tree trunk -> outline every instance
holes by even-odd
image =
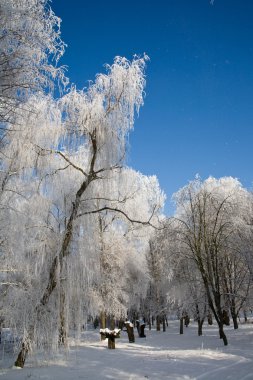
[[[103,310],[100,314],[100,329],[105,329],[106,327],[106,315],[104,311]],[[101,340],[105,340],[106,339],[105,335],[101,335]]]
[[[81,197],[95,177],[94,167],[95,167],[97,151],[96,129],[90,136],[92,147],[92,158],[90,164],[89,173],[85,180],[82,183],[75,195],[75,199],[72,203],[72,208],[63,236],[61,247],[59,254],[56,254],[51,265],[50,270],[47,286],[41,299],[39,303],[33,310],[32,317],[35,318],[33,323],[30,327],[30,332],[28,336],[30,342],[34,341],[33,340],[34,328],[41,308],[47,305],[52,294],[58,282],[58,265],[60,265],[60,273],[64,258],[66,258],[69,254],[69,246],[72,239],[74,222],[78,213],[81,201]],[[21,367],[23,368],[25,363],[26,358],[29,351],[29,345],[24,341],[22,345],[21,351],[19,352],[18,357],[15,363],[15,366],[19,366],[16,363],[21,363]]]
[[[229,315],[227,310],[223,310],[222,318],[223,322],[223,324],[225,324],[227,326],[231,325],[230,324]]]
[[[223,339],[224,345],[227,346],[228,344],[227,338],[224,332],[223,325],[224,324],[220,324],[219,329],[220,339]]]
[[[113,316],[110,316],[110,328],[111,330],[115,329],[115,320]]]
[[[15,366],[18,367],[23,368],[25,363],[26,357],[29,351],[29,347],[28,343],[24,342],[23,341],[21,349],[19,353],[16,361],[15,362]]]
[[[166,330],[166,323],[164,315],[162,320],[163,328],[163,332],[167,331]]]
[[[148,321],[149,326],[149,330],[153,329],[152,328],[152,318],[150,315],[149,319],[149,323]]]
[[[47,288],[46,288],[42,297],[39,303],[35,308],[34,310],[34,314],[35,322],[38,318],[38,316],[41,312],[41,309],[47,304],[52,293],[57,284],[59,258],[57,255],[52,262],[49,277]],[[16,361],[15,362],[15,366],[23,368],[26,360],[26,358],[30,348],[30,344],[27,342],[33,342],[34,334],[35,323],[33,322],[32,321],[28,329],[28,337],[25,338],[22,343],[20,352],[19,353]]]
[[[134,327],[132,325],[131,327],[129,323],[126,324],[127,331],[129,342],[130,343],[134,343],[135,341],[134,331]]]
[[[136,326],[138,334],[139,338],[140,336],[140,324],[139,320],[136,320]]]
[[[233,298],[231,302],[230,311],[232,317],[234,328],[234,329],[238,329],[238,323],[236,310],[236,306],[234,298]]]
[[[184,319],[182,316],[180,319],[180,333],[182,336],[183,333]]]
[[[212,315],[209,311],[209,313],[207,317],[208,323],[209,325],[213,325],[213,320]]]
[[[59,332],[59,345],[62,346],[67,347],[67,334],[68,336],[67,329],[66,310],[66,299],[65,290],[62,283],[60,285],[60,306],[59,317],[60,321]]]
[[[144,332],[146,324],[145,326],[145,324],[141,324],[139,327],[140,334],[139,335],[140,338],[145,338],[146,337],[145,332]]]
[[[198,319],[197,323],[198,321],[198,336],[202,336],[202,329],[204,320],[202,319],[203,320]]]
[[[159,314],[156,318],[156,331],[160,331],[160,317]]]
[[[115,338],[114,336],[110,336],[109,338],[108,336],[108,349],[115,349]]]
[[[206,288],[209,306],[216,321],[219,327],[220,340],[222,338],[225,346],[228,345],[227,337],[226,336],[224,332],[223,325],[224,327],[223,318],[223,312],[221,306],[221,296],[220,294],[216,294],[216,296],[214,300],[215,302],[215,307],[208,287],[207,285]]]
[[[238,329],[238,322],[237,315],[232,315],[233,325],[234,325],[234,329]]]

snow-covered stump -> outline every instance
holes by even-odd
[[[129,343],[133,343],[135,342],[134,329],[134,325],[129,321],[125,321],[125,323],[124,323],[126,327],[129,341]]]
[[[140,338],[146,338],[146,334],[145,336],[144,330],[146,326],[146,325],[143,320],[137,320],[136,323],[138,334]]]
[[[103,329],[100,329],[100,332],[101,338],[106,339],[107,337],[108,341],[108,349],[115,349],[115,339],[120,337],[120,329],[115,329],[111,330],[107,328]]]

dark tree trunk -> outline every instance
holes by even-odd
[[[230,324],[229,315],[227,310],[223,310],[222,318],[223,322],[226,326],[229,326]]]
[[[190,319],[187,313],[184,318],[184,322],[186,327],[188,327],[190,322]]]
[[[144,332],[146,324],[145,326],[145,324],[141,324],[139,327],[140,334],[139,335],[140,338],[145,338],[146,337],[145,332]]]
[[[138,334],[139,338],[140,336],[140,324],[139,320],[136,320],[136,326]]]
[[[23,342],[22,345],[22,347],[19,353],[16,361],[15,362],[15,366],[18,367],[23,368],[25,363],[26,357],[29,351],[29,345],[25,342]]]
[[[233,299],[232,298],[230,310],[233,322],[234,328],[234,329],[238,329],[238,322],[237,318],[236,307],[235,300]]]
[[[219,329],[220,340],[221,339],[223,339],[224,345],[227,346],[228,344],[227,338],[224,332],[223,324],[220,324]]]
[[[180,333],[182,336],[183,333],[184,319],[182,316],[180,319]]]
[[[166,323],[164,315],[162,320],[163,328],[163,332],[167,331],[166,330]]]
[[[210,312],[207,317],[208,323],[209,325],[213,325],[213,320],[212,315]]]
[[[198,322],[198,336],[202,336],[202,329],[204,320],[202,319],[201,321],[200,319],[196,322]]]
[[[111,349],[115,349],[115,337],[113,336],[109,336],[108,339],[108,348]]]
[[[160,331],[160,318],[159,314],[156,318],[156,330],[159,331]]]
[[[238,329],[238,320],[237,315],[232,315],[233,325],[234,325],[234,329]]]
[[[214,304],[213,302],[208,285],[206,284],[205,283],[207,293],[208,301],[210,309],[212,312],[219,327],[219,331],[220,339],[224,339],[223,340],[225,346],[229,344],[228,343],[226,335],[225,335],[223,327],[224,327],[223,316],[223,312],[221,306],[221,295],[220,293],[216,293],[214,299]]]

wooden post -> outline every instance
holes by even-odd
[[[115,349],[115,338],[119,338],[120,336],[120,329],[108,330],[110,329],[106,328],[104,329],[100,329],[101,340],[107,338],[108,340],[108,349]]]
[[[127,331],[129,342],[130,343],[134,343],[135,341],[134,331],[134,327],[132,323],[130,321],[126,321],[125,323],[126,329],[127,327]]]
[[[110,335],[109,337],[108,335],[108,349],[115,349],[115,337],[114,335]]]

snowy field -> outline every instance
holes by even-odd
[[[33,379],[56,380],[76,380],[80,379],[95,380],[115,379],[120,380],[143,380],[147,379],[158,380],[162,379],[181,380],[222,380],[229,379],[240,380],[253,379],[253,324],[242,324],[236,332],[232,327],[225,328],[230,345],[224,347],[222,341],[217,338],[217,327],[205,325],[202,338],[197,336],[197,326],[193,323],[184,331],[184,335],[179,335],[179,321],[170,321],[166,332],[146,331],[147,338],[137,338],[134,344],[128,343],[126,332],[122,331],[121,338],[116,340],[116,350],[107,350],[107,341],[100,342],[99,330],[84,332],[80,343],[76,346],[70,347],[68,352],[49,357],[30,356],[24,369],[10,368],[11,353],[4,353],[1,344],[0,363],[0,380],[24,380]]]

